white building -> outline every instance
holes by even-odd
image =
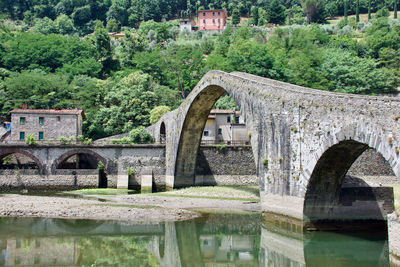
[[[190,33],[192,30],[192,21],[189,19],[181,19],[180,22],[180,30],[181,32],[185,30],[189,31]]]
[[[240,111],[226,110],[213,109],[211,110],[206,123],[203,133],[202,140],[202,144],[218,144],[222,143],[231,144],[249,144],[249,136],[246,127],[244,119],[241,115]]]

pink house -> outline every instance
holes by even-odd
[[[198,13],[198,30],[222,30],[225,28],[226,24],[226,14],[224,10],[220,9],[216,10],[200,10]]]

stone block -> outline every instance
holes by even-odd
[[[152,169],[144,169],[141,173],[141,193],[151,193],[152,191],[152,187],[153,173]]]

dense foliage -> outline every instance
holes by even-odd
[[[395,92],[399,82],[400,23],[387,17],[389,11],[382,9],[368,22],[357,22],[355,18],[348,18],[331,25],[306,24],[306,21],[323,22],[327,17],[342,13],[343,1],[303,0],[270,0],[253,2],[217,1],[210,2],[204,1],[131,1],[124,0],[102,1],[11,1],[1,1],[1,10],[7,14],[0,19],[0,113],[5,116],[12,108],[81,108],[85,110],[84,131],[85,137],[98,138],[130,131],[141,126],[147,126],[168,110],[176,108],[208,70],[240,71],[323,90],[372,95]],[[234,11],[243,16],[251,16],[248,20],[239,20],[242,26],[233,26],[231,22],[222,33],[210,32],[180,32],[176,21],[158,22],[161,18],[171,18],[191,14],[197,10],[212,7],[225,8],[231,16]],[[219,108],[236,109],[234,101],[226,94],[214,105]],[[367,0],[348,1],[348,11],[350,15],[355,9],[354,3],[359,3],[360,13],[367,12]],[[127,36],[120,39],[110,39],[109,31],[120,30],[122,26]],[[372,11],[385,5],[390,7],[391,1],[382,2],[371,0]],[[261,25],[272,21],[279,24],[294,24],[273,29]]]
[[[369,9],[373,12],[385,7],[392,10],[398,7],[393,0],[360,0],[356,1],[342,0],[133,0],[82,0],[78,1],[68,0],[29,0],[25,1],[3,0],[0,3],[0,13],[4,13],[13,20],[23,20],[28,27],[34,26],[35,31],[47,34],[51,33],[70,34],[74,32],[83,35],[93,32],[96,25],[96,20],[102,21],[109,31],[116,31],[124,27],[136,27],[143,21],[153,20],[158,22],[185,16],[191,16],[203,9],[226,9],[229,16],[236,12],[242,16],[253,16],[257,25],[263,25],[268,22],[283,24],[286,16],[291,19],[297,8],[303,8],[308,21],[319,22],[324,20],[327,15],[331,17],[346,14],[355,14],[357,9],[362,13],[367,13]],[[238,18],[235,14],[234,21]]]

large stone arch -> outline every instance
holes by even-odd
[[[385,217],[377,203],[371,205],[365,210],[356,215],[357,211],[351,215],[337,214],[335,210],[339,204],[341,189],[346,174],[353,164],[362,153],[369,148],[373,149],[383,156],[383,157],[389,164],[395,174],[399,179],[399,171],[400,161],[398,156],[399,151],[390,133],[371,125],[360,124],[347,125],[335,134],[326,135],[321,143],[321,149],[317,150],[314,156],[315,160],[310,163],[308,173],[311,173],[305,186],[303,212],[304,225],[307,227],[319,227],[321,223],[330,221],[345,220],[385,220]]]
[[[43,166],[43,165],[38,158],[29,152],[22,149],[16,148],[6,148],[0,152],[0,159],[1,159],[6,156],[13,154],[21,154],[26,156],[33,160],[38,167],[39,171],[40,174],[44,174],[45,170],[45,169]]]
[[[251,128],[252,120],[246,100],[245,96],[249,93],[245,88],[241,89],[231,85],[227,82],[210,75],[210,73],[206,76],[210,76],[200,82],[187,98],[187,105],[181,105],[179,109],[171,114],[175,118],[171,118],[180,126],[177,129],[176,137],[167,136],[167,144],[174,147],[173,151],[167,148],[166,154],[167,158],[167,177],[166,182],[168,187],[180,187],[191,186],[195,184],[195,169],[197,156],[197,152],[199,148],[202,135],[207,119],[209,113],[215,103],[224,93],[228,93],[235,101],[240,108],[246,119],[246,125],[248,132],[252,132]],[[161,118],[165,121],[169,118]],[[252,141],[252,147],[256,146]]]
[[[87,154],[96,158],[97,160],[102,162],[106,170],[108,170],[109,167],[108,160],[103,157],[97,153],[89,149],[73,149],[63,154],[55,160],[54,161],[51,167],[51,168],[52,173],[55,173],[55,171],[60,163],[61,163],[70,157],[77,154]]]

